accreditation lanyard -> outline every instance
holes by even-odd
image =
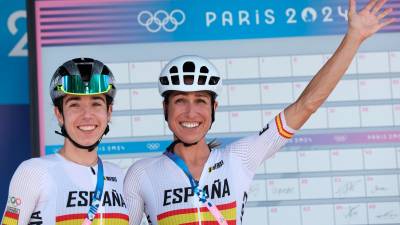
[[[199,197],[199,201],[207,207],[207,208],[212,214],[217,221],[219,225],[228,225],[227,221],[225,219],[221,213],[216,206],[216,205],[211,202],[207,195],[203,190],[199,188],[199,184],[198,183],[193,177],[184,161],[178,156],[172,152],[168,151],[164,152],[164,154],[169,158],[181,169],[182,169],[189,179],[193,192]]]
[[[95,189],[95,192],[94,199],[91,204],[87,214],[87,217],[82,224],[83,225],[91,225],[94,219],[100,204],[104,186],[104,175],[103,166],[102,162],[100,158],[98,158],[98,166],[97,181]]]

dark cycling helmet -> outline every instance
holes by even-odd
[[[91,58],[76,58],[66,62],[57,69],[53,75],[50,84],[50,95],[54,104],[57,99],[66,95],[66,94],[79,95],[87,95],[104,94],[114,99],[116,92],[115,82],[113,74],[106,65],[99,61]]]

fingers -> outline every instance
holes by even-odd
[[[381,13],[377,15],[378,20],[381,20],[382,19],[392,12],[393,12],[393,8],[388,8],[386,9]]]
[[[372,9],[371,13],[375,14],[379,12],[383,6],[387,1],[388,0],[379,0],[376,4]]]
[[[389,18],[391,19],[387,19],[380,23],[379,25],[379,29],[380,29],[392,23],[396,22],[396,18]]]
[[[356,12],[356,0],[349,0],[349,14],[355,14]]]
[[[365,6],[364,10],[370,11],[375,4],[376,4],[377,0],[370,0],[366,6]]]

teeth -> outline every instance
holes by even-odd
[[[92,125],[88,125],[86,126],[79,126],[79,130],[80,129],[84,131],[89,131],[94,130],[96,126]]]
[[[199,126],[199,122],[182,122],[181,125],[187,128],[194,128]]]

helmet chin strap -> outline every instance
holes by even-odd
[[[186,147],[189,147],[197,144],[198,142],[191,143],[187,143],[183,142],[179,139],[174,140],[167,148],[167,151],[170,152],[174,153],[172,152],[174,152],[174,148],[176,144],[181,143]]]
[[[177,139],[172,142],[167,148],[167,151],[170,152],[174,152],[174,148],[176,144],[181,143],[185,146],[183,147],[188,147],[193,146],[199,143],[197,142],[199,141],[192,143],[186,143],[177,138]]]
[[[199,142],[190,143],[186,143],[182,142],[185,147],[189,147],[195,145],[199,144],[197,143]]]
[[[87,146],[82,145],[73,140],[68,134],[66,130],[64,125],[62,125],[61,128],[61,132],[57,131],[55,131],[55,133],[65,137],[66,138],[68,138],[75,147],[88,150],[90,152],[94,150],[99,144],[101,141],[103,136],[107,134],[109,131],[109,124],[105,129],[105,130],[101,136],[94,144]]]

